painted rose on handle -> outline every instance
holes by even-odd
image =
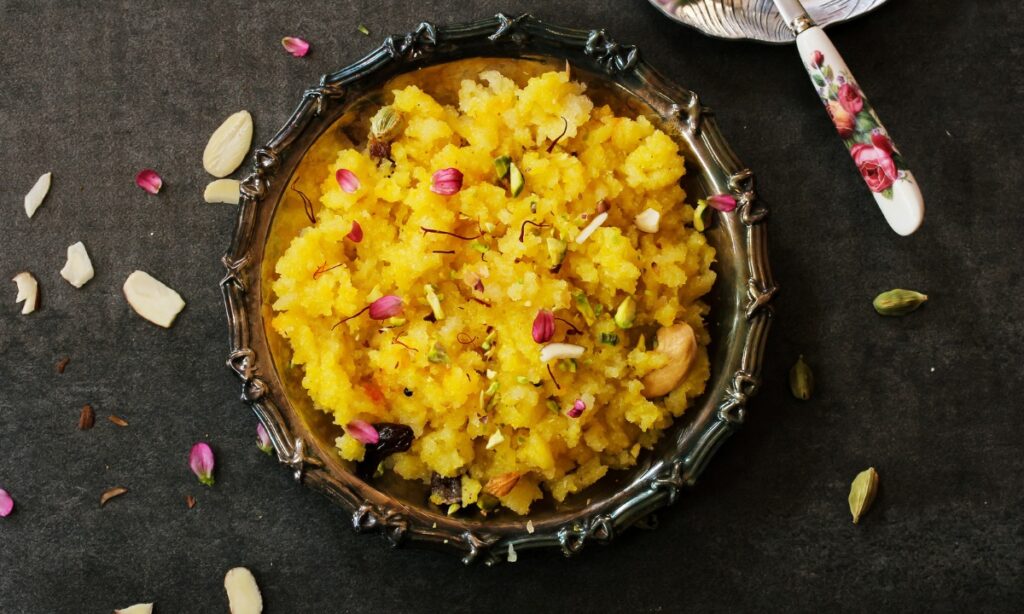
[[[849,150],[862,176],[870,189],[874,192],[882,192],[890,188],[898,177],[898,171],[890,152],[874,145],[856,144]]]

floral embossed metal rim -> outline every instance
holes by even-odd
[[[774,6],[773,0],[648,0],[671,19],[695,28],[710,36],[728,39],[748,39],[771,43],[792,43],[796,37],[783,21]],[[884,4],[888,0],[803,0],[802,3],[816,23],[823,27],[851,19],[873,10]]]
[[[550,25],[525,14],[514,18],[501,14],[492,18],[451,27],[422,23],[410,34],[389,37],[361,60],[321,79],[319,84],[307,90],[285,126],[253,156],[252,173],[242,181],[240,209],[230,247],[222,260],[228,272],[220,283],[228,318],[230,352],[227,364],[241,379],[241,396],[269,432],[277,457],[300,480],[319,490],[349,512],[354,530],[382,533],[392,545],[423,546],[455,552],[467,563],[481,560],[489,564],[503,560],[511,544],[516,550],[555,546],[570,556],[589,543],[604,543],[677,499],[682,489],[694,482],[720,444],[743,423],[748,399],[759,387],[764,346],[772,314],[770,302],[776,290],[767,259],[766,208],[756,200],[753,174],[741,165],[718,132],[713,115],[695,94],[671,84],[641,60],[636,47],[617,43],[602,30],[577,30]],[[450,517],[425,505],[411,504],[374,488],[343,469],[317,441],[282,391],[282,382],[271,357],[261,311],[261,268],[266,234],[289,175],[308,146],[363,84],[428,66],[474,57],[537,58],[566,61],[641,100],[686,149],[688,168],[700,193],[730,192],[740,204],[707,232],[718,249],[713,330],[712,373],[706,394],[669,429],[658,444],[612,491],[569,510],[556,509],[539,515],[509,520]]]

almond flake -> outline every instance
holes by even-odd
[[[652,234],[658,232],[660,225],[660,213],[656,210],[652,208],[648,208],[639,214],[634,218],[635,224],[640,231]]]
[[[14,302],[24,302],[21,314],[26,315],[32,313],[37,308],[38,302],[38,283],[31,273],[27,272],[23,272],[18,274],[11,280],[17,284],[18,293]]]
[[[228,117],[212,134],[203,153],[203,164],[206,171],[216,177],[225,177],[237,169],[247,154],[251,144],[253,132],[253,125],[252,118],[248,111],[242,110]]]
[[[581,357],[585,351],[585,347],[577,345],[564,343],[551,343],[544,346],[541,350],[540,355],[540,359],[543,364],[558,359],[573,359]]]
[[[153,608],[153,603],[140,603],[126,608],[115,610],[113,614],[152,614]]]
[[[101,494],[100,501],[100,507],[104,506],[109,500],[124,494],[128,492],[128,489],[124,487],[113,487],[106,490]]]
[[[129,425],[128,421],[116,415],[108,415],[108,420],[114,424],[120,427],[126,427]]]
[[[170,327],[178,314],[186,304],[178,293],[150,275],[142,271],[135,271],[127,279],[123,287],[124,294],[128,302],[139,315],[153,323],[166,328]]]
[[[228,571],[225,577],[224,584],[229,599],[229,610],[231,614],[261,614],[263,607],[262,597],[255,579],[251,571],[243,567],[237,567]]]
[[[206,203],[211,203],[238,204],[240,199],[240,181],[232,179],[219,179],[211,182],[207,185],[204,191],[204,199]]]
[[[80,241],[67,247],[67,261],[60,273],[63,278],[76,288],[80,288],[86,283],[94,277],[94,270],[86,249],[83,243]]]
[[[51,173],[47,172],[40,177],[28,193],[24,196],[24,204],[26,213],[29,218],[32,218],[35,212],[43,202],[49,190],[51,183]]]

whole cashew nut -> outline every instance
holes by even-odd
[[[671,326],[660,328],[657,333],[657,343],[656,352],[666,355],[669,360],[665,366],[649,373],[643,377],[644,390],[642,395],[647,398],[661,397],[675,389],[691,367],[697,352],[697,341],[693,330],[687,323],[678,323]]]

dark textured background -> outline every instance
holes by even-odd
[[[1011,390],[1021,383],[1020,246],[1024,222],[1021,131],[1024,19],[1016,0],[895,0],[876,13],[831,31],[915,170],[930,209],[924,227],[910,239],[890,232],[850,163],[791,49],[711,40],[669,22],[640,0],[494,1],[471,3],[452,1],[27,2],[0,0],[0,279],[0,484],[17,498],[16,513],[0,522],[0,613],[104,612],[142,600],[155,600],[160,614],[225,611],[222,574],[239,563],[255,570],[269,612],[394,611],[751,611],[1020,611],[1024,599],[1022,409]],[[254,417],[238,400],[238,383],[224,366],[226,330],[218,286],[234,208],[202,204],[201,152],[210,133],[229,112],[249,108],[256,120],[256,142],[267,140],[318,76],[360,57],[387,33],[407,31],[420,20],[456,21],[495,13],[526,11],[566,25],[606,27],[620,41],[641,43],[643,57],[716,108],[720,125],[738,154],[757,173],[760,193],[771,207],[771,257],[781,285],[764,386],[742,431],[725,445],[693,492],[662,514],[658,531],[631,531],[608,548],[592,547],[575,559],[525,552],[515,565],[465,568],[446,554],[388,549],[380,538],[354,536],[343,515],[254,448]],[[141,321],[126,305],[119,286],[138,267],[180,291],[189,304],[169,332]],[[853,475],[872,464],[882,475],[881,497],[860,526],[851,525],[845,497]],[[933,300],[907,319],[881,319],[869,307],[875,293],[896,286],[922,289]],[[95,279],[78,291],[58,277],[68,243],[84,240],[97,270]],[[820,387],[813,402],[797,403],[787,393],[785,374],[799,351],[814,365]],[[201,488],[185,466],[188,448],[202,437],[218,452],[217,486]],[[18,316],[10,277],[27,267],[40,279],[44,307],[29,317]],[[54,171],[51,195],[31,221],[23,213],[22,198],[39,174]],[[141,167],[157,168],[166,181],[156,198],[135,188],[133,175]],[[279,39],[293,33],[312,41],[312,55],[297,60],[281,51]],[[75,430],[79,407],[93,403],[100,418],[92,432]],[[120,483],[132,492],[99,510],[98,493]],[[72,358],[64,376],[55,375],[54,364],[64,354]],[[131,420],[123,430],[105,421],[111,412]],[[200,501],[188,512],[182,500],[190,492]],[[371,28],[369,39],[355,32],[358,22]]]

